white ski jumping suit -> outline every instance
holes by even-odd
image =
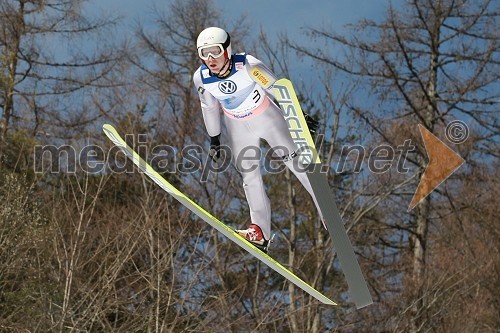
[[[267,91],[249,76],[251,71],[255,66],[265,67],[261,61],[248,54],[233,54],[231,72],[226,78],[220,78],[213,74],[206,65],[202,65],[194,74],[193,80],[198,92],[205,124],[208,133],[211,137],[219,135],[221,131],[220,114],[223,109],[225,125],[228,131],[233,162],[243,177],[243,185],[247,201],[249,205],[251,221],[260,227],[263,232],[265,239],[269,239],[271,234],[271,211],[269,199],[266,193],[260,169],[259,160],[256,156],[256,149],[260,149],[260,138],[264,139],[278,156],[282,157],[286,165],[296,176],[312,197],[322,218],[321,213],[307,176],[303,171],[295,170],[292,158],[296,156],[297,148],[293,141],[281,111],[267,95],[272,93]]]

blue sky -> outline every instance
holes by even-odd
[[[264,30],[271,35],[280,32],[286,32],[291,34],[300,32],[300,27],[311,26],[319,26],[326,25],[337,29],[341,29],[343,25],[353,23],[362,18],[371,18],[376,19],[382,15],[389,0],[336,0],[302,1],[276,0],[275,1],[253,0],[251,6],[245,5],[246,1],[234,1],[232,6],[227,5],[228,1],[220,0],[215,0],[219,7],[230,17],[237,17],[242,14],[247,14],[250,21],[257,26],[262,26]]]
[[[252,41],[257,40],[258,33],[262,29],[271,40],[277,39],[279,34],[285,33],[289,36],[296,36],[300,44],[305,45],[308,41],[303,28],[312,27],[333,29],[337,32],[342,33],[345,25],[354,23],[364,18],[378,20],[383,17],[390,2],[389,0],[323,0],[313,1],[267,0],[241,1],[213,0],[216,7],[220,9],[224,20],[230,24],[236,22],[242,15],[246,15],[247,22],[253,29],[254,34],[248,37]],[[103,1],[89,0],[86,7],[89,13],[108,13],[122,18],[119,28],[121,35],[133,34],[137,22],[146,23],[153,18],[152,8],[157,8],[166,12],[173,0],[107,0]],[[291,70],[292,81],[299,78],[315,81],[315,75],[311,73],[312,63],[309,59],[304,62],[295,62]],[[243,52],[248,50],[233,49],[234,52]]]
[[[352,23],[362,18],[377,18],[382,15],[390,0],[323,0],[313,1],[267,0],[241,1],[214,0],[215,4],[219,7],[228,21],[238,18],[242,14],[247,14],[250,22],[262,27],[271,34],[282,31],[295,32],[302,26],[316,26],[324,23],[339,28],[345,24]],[[144,20],[148,17],[150,10],[153,6],[167,9],[172,0],[146,0],[142,1],[132,0],[107,0],[103,1],[89,0],[88,7],[106,10],[112,13],[122,15],[127,21]]]
[[[268,0],[240,1],[214,0],[215,4],[221,11],[226,22],[233,22],[243,14],[247,15],[248,22],[254,27],[256,34],[261,28],[271,37],[283,32],[289,35],[296,35],[300,38],[305,38],[300,31],[302,27],[315,27],[328,26],[340,31],[344,25],[355,22],[362,18],[379,19],[384,13],[390,0],[326,0],[312,1]],[[119,15],[123,18],[121,28],[132,30],[135,22],[145,22],[152,17],[150,8],[168,9],[172,0],[146,0],[142,1],[132,0],[108,0],[102,1],[90,0],[86,6],[89,12],[105,12],[115,15]]]

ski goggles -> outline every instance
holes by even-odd
[[[199,48],[198,49],[198,54],[201,59],[205,61],[207,61],[210,56],[215,59],[216,58],[218,58],[224,54],[224,49],[222,45],[223,44],[211,44],[213,45],[203,46]]]

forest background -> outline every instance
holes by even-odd
[[[0,0],[0,332],[477,332],[500,332],[499,263],[499,84],[498,2],[485,0],[413,0],[390,3],[378,0],[377,17],[357,17],[341,29],[325,22],[303,26],[298,16],[292,20],[272,7],[279,29],[269,32],[256,15],[233,15],[237,6],[205,0],[169,1],[148,8],[137,21],[99,8],[94,1],[56,0]],[[174,185],[232,227],[248,226],[249,214],[239,174],[233,168],[203,177],[208,140],[191,76],[200,64],[195,47],[196,36],[207,26],[222,26],[232,34],[233,50],[249,52],[268,64],[279,77],[290,77],[299,92],[302,107],[320,122],[321,158],[328,167],[329,181],[375,303],[356,311],[327,233],[322,227],[310,198],[290,172],[270,173],[263,170],[273,209],[273,228],[278,234],[270,254],[340,305],[326,308],[196,218],[138,171],[105,139],[100,126],[109,122],[150,160],[157,155],[155,166]],[[466,160],[463,165],[411,211],[407,209],[429,160],[417,126],[423,126]],[[403,157],[404,164],[388,163],[386,169],[370,164],[370,153],[381,146],[393,148],[394,161],[403,154],[400,147],[409,141],[415,147]],[[465,141],[451,143],[445,129],[455,119],[468,126]],[[182,157],[182,148],[196,145],[197,169]],[[265,154],[268,164],[280,164],[271,154]],[[345,155],[351,147],[363,147]]]

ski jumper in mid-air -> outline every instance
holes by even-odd
[[[259,60],[248,54],[232,54],[229,34],[221,28],[209,27],[201,32],[197,39],[198,55],[203,64],[194,74],[193,80],[199,95],[204,122],[210,138],[210,156],[215,160],[219,157],[221,125],[221,112],[229,135],[229,145],[236,168],[242,174],[244,191],[250,209],[251,225],[245,230],[236,230],[239,234],[256,245],[266,246],[271,234],[271,211],[269,198],[266,193],[259,165],[260,161],[255,153],[255,149],[260,149],[260,138],[264,139],[273,149],[275,154],[283,159],[284,163],[296,176],[312,197],[323,221],[321,213],[307,176],[304,172],[293,167],[293,159],[297,157],[297,148],[293,141],[281,111],[272,100],[272,84],[266,89],[255,81],[249,72],[256,67],[274,82],[276,78],[268,68]]]

